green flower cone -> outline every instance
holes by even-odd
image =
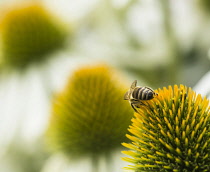
[[[80,69],[74,73],[64,90],[56,97],[53,105],[52,114],[47,135],[49,146],[61,151],[71,157],[79,157],[87,155],[93,155],[97,156],[104,153],[110,152],[115,149],[121,147],[121,142],[127,140],[125,136],[127,129],[131,122],[130,121],[132,117],[132,109],[130,109],[129,104],[123,100],[123,95],[126,90],[126,88],[118,82],[118,78],[113,76],[114,72],[106,66],[99,66],[97,67],[89,67]]]
[[[145,102],[145,106],[141,106],[132,121],[133,122],[129,129],[131,134],[126,136],[130,139],[131,143],[123,143],[124,146],[131,149],[122,153],[131,156],[122,159],[133,164],[125,169],[130,169],[136,172],[143,172],[141,171],[150,172],[154,171],[157,172],[161,171],[168,172],[210,172],[210,113],[209,100],[202,98],[200,94],[197,95],[195,92],[185,86],[181,85],[179,86],[175,85],[174,87],[163,88],[158,90],[158,96],[151,100]]]
[[[1,40],[2,48],[3,64],[13,68],[21,69],[25,69],[29,64],[36,62],[42,62],[48,57],[47,55],[60,48],[63,47],[65,40],[67,34],[63,27],[61,27],[60,23],[55,20],[41,5],[37,3],[30,4],[23,4],[8,10],[2,18],[0,28]]]

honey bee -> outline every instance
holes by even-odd
[[[153,91],[154,90],[148,87],[144,87],[136,86],[137,84],[137,80],[135,80],[131,85],[130,89],[126,92],[124,96],[124,100],[129,100],[130,103],[132,108],[133,108],[135,112],[137,112],[136,108],[140,108],[140,105],[146,105],[142,102],[146,100],[150,100],[152,99],[156,96],[159,95]]]

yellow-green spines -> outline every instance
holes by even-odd
[[[131,134],[126,136],[133,142],[129,143],[123,143],[124,146],[130,149],[130,150],[122,152],[132,157],[130,158],[122,158],[134,164],[126,168],[134,170],[136,172],[146,171],[151,172],[151,171],[180,172],[206,172],[210,171],[210,113],[209,100],[202,98],[200,94],[197,95],[195,92],[185,86],[181,85],[179,86],[175,85],[174,87],[169,86],[168,88],[159,89],[157,97],[151,100],[145,102],[146,106],[142,106],[135,115],[135,118],[132,119],[132,124],[129,129]]]
[[[66,33],[63,28],[40,4],[36,3],[37,4],[24,4],[21,6],[15,7],[7,11],[0,22],[0,28],[1,40],[3,55],[3,64],[20,69],[26,68],[30,63],[43,61],[47,57],[46,55],[59,48],[62,47],[65,41]]]
[[[73,157],[91,154],[96,154],[96,155],[110,151],[121,146],[121,142],[126,139],[125,135],[127,131],[127,127],[131,124],[132,110],[127,102],[122,99],[126,88],[119,83],[118,78],[114,77],[112,70],[104,66],[99,67],[91,67],[79,69],[74,74],[63,91],[56,98],[54,102],[49,128],[47,132],[47,136],[49,145]]]

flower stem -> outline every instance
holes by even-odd
[[[99,172],[100,171],[99,168],[99,157],[95,154],[93,154],[91,158],[92,164],[92,172]]]
[[[105,153],[105,159],[106,167],[108,172],[112,172],[113,170],[113,165],[112,161],[113,163],[112,159],[111,152],[109,152],[109,151]]]
[[[163,27],[165,30],[165,35],[168,47],[169,56],[170,56],[172,60],[170,65],[168,65],[168,75],[169,73],[168,79],[169,79],[171,84],[175,84],[177,82],[180,70],[177,68],[180,68],[181,54],[180,49],[176,40],[172,24],[171,23],[171,19],[170,2],[167,0],[160,0],[161,9],[163,14]]]
[[[52,98],[53,94],[53,86],[52,81],[50,77],[50,74],[47,68],[47,65],[43,64],[41,64],[40,67],[40,79],[43,85],[43,87],[47,97],[50,99]]]

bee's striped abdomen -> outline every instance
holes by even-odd
[[[134,90],[132,95],[134,99],[141,100],[149,100],[153,98],[154,98],[154,91],[151,89],[147,87],[136,87]]]

